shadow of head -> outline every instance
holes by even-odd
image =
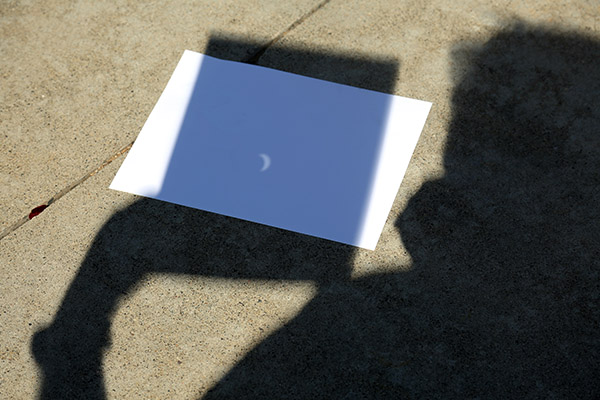
[[[572,250],[588,242],[597,226],[592,221],[599,215],[597,203],[600,160],[600,114],[597,106],[600,102],[600,68],[595,61],[600,53],[598,41],[578,34],[528,26],[518,23],[509,30],[502,32],[480,45],[458,46],[452,54],[456,83],[452,98],[452,119],[444,157],[446,175],[439,181],[427,183],[397,224],[405,239],[434,237],[443,242],[462,241],[461,236],[468,231],[468,238],[482,234],[495,236],[494,244],[505,243],[514,249],[536,247],[545,253]],[[412,240],[414,254],[422,251],[418,240]],[[465,232],[457,233],[458,228],[464,226]]]
[[[598,357],[600,349],[597,337],[600,318],[596,305],[600,291],[598,284],[600,237],[600,107],[600,46],[599,41],[581,34],[517,23],[481,44],[458,46],[453,53],[455,87],[452,97],[452,118],[444,158],[446,173],[442,179],[425,183],[398,220],[397,226],[414,261],[414,274],[433,296],[421,295],[428,303],[428,310],[422,310],[429,319],[440,321],[437,327],[429,327],[426,341],[437,342],[441,351],[432,360],[439,365],[439,374],[451,374],[455,390],[470,390],[480,396],[520,393],[535,397],[549,396],[591,398],[598,394],[598,384],[589,385],[599,373]]]
[[[102,369],[102,353],[110,344],[110,325],[119,300],[125,296],[148,274],[186,274],[234,279],[309,280],[319,285],[348,281],[353,247],[320,239],[150,199],[141,199],[113,215],[97,234],[51,325],[33,337],[32,351],[43,372],[41,398],[104,398],[106,394]],[[277,47],[255,61],[265,66],[354,86],[392,93],[398,67],[397,61],[311,50]],[[262,45],[217,35],[210,39],[205,53],[214,57],[237,60],[253,56]]]

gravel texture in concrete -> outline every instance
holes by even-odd
[[[600,66],[600,8],[596,1],[552,2],[411,2],[333,0],[326,2],[249,2],[140,7],[131,4],[9,5],[0,7],[0,26],[3,33],[1,71],[9,89],[1,93],[2,179],[7,181],[0,202],[8,226],[38,204],[26,201],[61,196],[38,216],[9,231],[0,241],[0,336],[0,398],[312,398],[342,399],[393,398],[556,398],[594,399],[600,397],[600,275]],[[119,151],[134,139],[184,48],[346,84],[432,101],[434,105],[377,248],[373,252],[106,189],[125,155]],[[42,133],[46,118],[57,126],[55,144]],[[43,77],[45,91],[35,92],[28,74]],[[23,42],[37,49],[27,54]],[[39,109],[46,98],[46,115]]]

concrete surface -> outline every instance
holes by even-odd
[[[151,6],[133,1],[97,2],[92,5],[86,2],[3,2],[0,6],[0,55],[0,68],[3,85],[0,114],[2,167],[0,171],[3,187],[0,199],[0,231],[35,207],[45,202],[134,140],[171,74],[184,49],[203,51],[212,32],[223,30],[252,39],[262,45],[286,30],[293,23],[318,4],[316,0],[301,0],[281,3],[257,0],[240,2],[235,1],[165,2]],[[235,59],[245,58],[247,49],[238,49],[228,55]]]
[[[158,4],[116,3],[12,2],[0,4],[0,145],[1,287],[0,398],[597,398],[600,394],[599,258],[600,254],[600,94],[600,7],[596,1],[533,2],[333,1],[255,1]],[[372,252],[108,190],[109,183],[185,48],[338,82],[431,101],[434,105],[376,251]],[[30,209],[56,199],[42,214],[28,221]]]

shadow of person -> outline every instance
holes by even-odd
[[[290,323],[264,341],[233,368],[205,398],[517,398],[598,398],[600,333],[598,308],[599,286],[600,213],[599,108],[599,43],[584,36],[517,24],[481,44],[457,49],[453,54],[457,75],[452,99],[453,115],[445,156],[446,176],[424,184],[395,223],[415,264],[409,272],[379,275],[322,285],[316,297]]]
[[[242,278],[313,280],[319,285],[317,295],[295,318],[248,353],[204,398],[595,398],[600,393],[598,279],[600,239],[599,212],[599,72],[597,64],[600,53],[598,42],[578,34],[516,24],[482,44],[458,49],[453,53],[457,74],[452,100],[453,114],[445,155],[445,177],[424,184],[395,223],[415,263],[410,271],[350,279],[352,249],[347,246],[151,200],[141,200],[115,215],[100,231],[51,326],[34,337],[32,350],[44,373],[42,397],[105,398],[101,371],[102,351],[110,343],[109,328],[117,303],[146,273],[159,272]]]

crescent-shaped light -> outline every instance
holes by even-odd
[[[263,153],[259,154],[263,161],[263,165],[260,171],[261,172],[263,172],[269,168],[271,163],[271,160],[269,156]]]

